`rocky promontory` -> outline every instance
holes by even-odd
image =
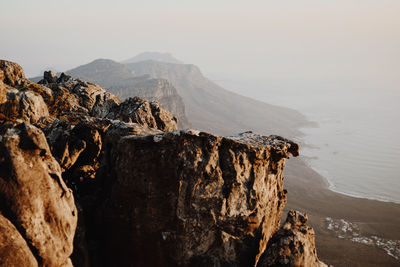
[[[0,217],[0,266],[283,266],[322,266],[316,255],[313,230],[305,225],[307,216],[291,211],[286,222],[280,229],[280,222],[287,194],[283,184],[285,161],[290,155],[298,156],[299,145],[279,136],[263,136],[247,132],[226,138],[192,130],[177,131],[177,119],[155,102],[151,102],[135,97],[122,101],[98,85],[74,78],[64,73],[58,75],[46,71],[42,80],[37,84],[27,80],[21,67],[14,63],[2,60],[0,64]]]

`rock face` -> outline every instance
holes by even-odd
[[[154,79],[146,75],[146,76],[137,77],[127,80],[114,83],[106,88],[111,92],[117,95],[123,99],[135,96],[151,101],[156,101],[164,108],[170,111],[175,116],[178,118],[178,128],[183,129],[190,128],[191,125],[186,116],[185,105],[181,97],[173,85],[167,79]]]
[[[115,157],[109,166],[114,166],[115,183],[105,217],[108,239],[110,257],[117,266],[254,266],[258,257],[264,250],[269,239],[278,228],[282,210],[286,202],[286,192],[283,188],[283,170],[285,159],[291,153],[297,155],[298,145],[278,137],[265,137],[247,133],[229,138],[221,138],[204,133],[182,132],[177,132],[141,137],[130,136],[123,138],[113,152],[124,157]]]
[[[1,127],[0,156],[0,212],[13,224],[15,228],[8,223],[2,227],[8,227],[7,234],[17,229],[19,233],[14,240],[9,234],[9,245],[20,247],[18,251],[26,261],[32,262],[32,255],[28,253],[20,237],[24,238],[39,266],[73,266],[69,258],[73,248],[72,244],[77,220],[77,215],[72,192],[65,184],[61,176],[61,170],[57,162],[52,156],[43,132],[29,124],[23,123],[13,127],[9,124]]]
[[[129,98],[119,105],[112,108],[109,112],[105,117],[107,118],[120,120],[126,122],[132,122],[147,126],[153,128],[159,129],[165,131],[173,131],[177,129],[177,119],[171,115],[167,110],[161,109],[157,102],[149,102],[138,97],[133,98]]]
[[[171,112],[174,116],[178,118],[178,125],[180,129],[185,129],[191,126],[186,116],[185,105],[181,97],[174,86],[167,79],[158,79],[152,78],[147,75],[141,76],[133,72],[126,65],[107,59],[99,59],[92,62],[68,71],[67,73],[75,77],[79,77],[84,80],[91,81],[100,85],[112,93],[123,99],[131,98],[137,96],[146,100],[159,102],[162,108],[166,109]]]
[[[315,244],[314,230],[305,224],[308,220],[308,216],[297,211],[289,211],[285,223],[278,232],[276,232],[269,242],[266,249],[257,267],[279,266],[298,267],[304,266],[315,267],[327,267],[327,265],[319,261],[316,251]]]
[[[16,121],[14,120],[21,119],[33,123],[37,122],[41,117],[46,116],[50,116],[46,105],[42,97],[36,93],[31,91],[20,91],[15,89],[11,89],[7,91],[6,97],[7,101],[3,103],[0,107],[1,114],[10,120]]]
[[[0,82],[2,82],[5,84],[12,86],[17,86],[23,84],[26,80],[24,71],[23,71],[22,67],[17,64],[16,63],[4,60],[0,60]]]
[[[141,104],[135,105],[128,101],[121,104],[120,100],[97,85],[75,79],[63,73],[59,77],[51,72],[46,72],[40,85],[33,83],[25,79],[22,68],[13,62],[0,61],[1,94],[0,115],[0,225],[2,235],[0,239],[0,266],[72,266],[70,255],[77,250],[87,250],[87,244],[81,232],[86,231],[85,226],[81,224],[75,243],[74,238],[78,215],[73,194],[81,200],[85,197],[92,198],[100,190],[87,185],[86,181],[94,179],[100,164],[103,147],[103,138],[110,137],[104,142],[107,144],[125,135],[156,134],[162,131],[147,128],[149,117],[155,128],[176,130],[176,119],[156,104],[139,99],[135,100]],[[118,119],[130,121],[135,118],[144,125],[114,120]]]
[[[83,115],[124,121],[129,123],[134,122],[154,128],[169,131],[177,130],[177,119],[167,111],[163,109],[155,102],[149,102],[137,97],[128,99],[121,103],[119,99],[98,85],[73,78],[63,72],[58,79],[54,74],[47,73],[39,83],[48,86],[52,89],[55,100],[50,105],[50,109],[53,116],[70,120],[71,115],[75,113],[78,117]]]
[[[4,103],[6,100],[6,88],[3,82],[4,78],[4,74],[3,71],[0,71],[0,104]]]
[[[0,215],[0,267],[17,266],[38,266],[38,262],[33,255],[28,245],[15,226],[6,218],[1,214]]]
[[[99,115],[108,113],[108,109],[119,104],[120,100],[113,95],[106,91],[98,85],[73,78],[63,72],[58,78],[54,73],[47,72],[39,83],[39,84],[47,87],[51,89],[52,97],[47,103],[50,107],[50,112],[54,117],[63,118],[67,118],[73,114],[82,115],[88,115],[92,113]]]
[[[283,173],[286,157],[298,155],[299,145],[279,136],[261,136],[248,132],[228,137],[221,137],[193,130],[177,131],[177,119],[155,102],[151,102],[135,97],[122,101],[98,85],[74,78],[64,73],[59,76],[47,71],[39,84],[26,80],[22,69],[15,63],[0,61],[0,86],[4,80],[3,102],[0,106],[0,266],[77,266],[82,267],[137,266],[261,266],[284,263],[290,266],[323,266],[316,257],[313,231],[304,225],[306,217],[291,212],[284,227],[278,231],[282,211],[286,202],[286,191],[283,186]]]

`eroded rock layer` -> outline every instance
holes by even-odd
[[[122,139],[113,150],[114,157],[112,163],[115,183],[112,189],[110,201],[106,208],[105,217],[107,232],[110,257],[119,266],[253,266],[272,235],[278,229],[282,210],[286,202],[286,192],[283,188],[283,168],[289,153],[297,154],[298,145],[279,137],[265,137],[247,133],[229,139],[192,131],[179,131],[158,135],[151,135],[144,137],[128,136]]]

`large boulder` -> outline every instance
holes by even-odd
[[[157,102],[149,102],[138,97],[129,98],[119,105],[118,106],[114,106],[106,116],[106,118],[117,119],[126,122],[132,122],[147,126],[152,128],[159,129],[163,131],[172,131],[177,130],[177,120],[170,112],[166,110],[161,108]]]
[[[296,144],[277,136],[267,137],[246,133],[234,137],[224,138],[194,131],[179,131],[165,134],[142,136],[128,136],[121,139],[107,160],[113,182],[110,199],[105,208],[104,223],[106,240],[104,244],[107,254],[105,266],[253,266],[265,248],[268,241],[278,228],[282,210],[286,202],[286,192],[283,188],[283,169],[289,153],[297,156],[298,148]]]
[[[51,89],[53,97],[52,102],[48,103],[50,112],[54,117],[63,118],[67,118],[73,113],[77,113],[83,115],[88,115],[93,112],[95,116],[108,113],[109,108],[120,103],[119,99],[98,85],[88,82],[83,81],[79,79],[75,79],[63,72],[59,77],[52,72],[44,72],[44,78],[39,82],[39,86],[44,86]]]
[[[37,267],[38,263],[31,251],[27,243],[19,232],[17,228],[6,218],[0,213],[0,266],[3,267],[16,266]]]
[[[64,119],[73,123],[83,116],[90,116],[100,118],[105,118],[115,120],[119,120],[130,123],[137,123],[146,126],[164,131],[173,131],[177,129],[177,119],[171,115],[169,111],[161,108],[157,102],[149,102],[137,97],[128,99],[122,102],[115,96],[108,92],[98,85],[73,78],[63,72],[58,78],[53,72],[45,72],[44,77],[35,88],[31,84],[32,90],[40,86],[46,86],[52,89],[53,95],[52,101],[47,101],[51,115],[60,119]]]
[[[327,267],[327,265],[318,260],[315,244],[315,237],[314,230],[310,227],[306,225],[308,219],[307,215],[297,211],[288,211],[288,213],[286,221],[279,231],[275,233],[269,242],[267,247],[259,262],[258,267],[280,266],[295,267]]]
[[[0,82],[2,82],[6,84],[14,87],[17,86],[22,85],[26,80],[24,72],[21,66],[16,63],[4,60],[0,60]]]
[[[52,156],[44,135],[42,131],[27,123],[22,123],[14,127],[10,125],[2,125],[0,131],[1,135],[0,142],[0,211],[16,228],[29,247],[40,266],[72,266],[70,256],[73,250],[73,241],[77,220],[77,213],[72,192],[65,184],[61,176],[61,170],[58,163]],[[18,236],[16,239],[8,239],[8,247],[23,247],[23,243]],[[19,257],[18,253],[13,254],[9,253],[9,257]],[[7,222],[3,227],[13,230]],[[5,250],[3,244],[1,250]],[[27,259],[30,257],[25,255]]]
[[[31,91],[20,91],[16,89],[11,89],[7,91],[7,101],[0,105],[0,110],[1,118],[8,120],[14,121],[18,119],[33,123],[37,122],[41,117],[45,117],[50,116],[46,105],[42,97],[36,93]]]

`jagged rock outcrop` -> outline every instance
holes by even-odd
[[[10,124],[1,126],[0,155],[0,213],[10,221],[19,232],[15,237],[8,235],[8,246],[16,246],[22,248],[18,251],[27,261],[32,259],[20,237],[22,236],[39,266],[73,266],[69,258],[73,250],[72,244],[77,220],[77,213],[72,192],[65,184],[61,175],[61,170],[57,162],[52,156],[43,132],[29,123],[22,123],[14,127]],[[7,233],[16,230],[8,223],[3,226],[9,229]],[[0,250],[4,250],[3,246]]]
[[[31,83],[26,79],[23,69],[18,64],[0,59],[0,119],[14,120],[21,119],[34,122],[38,120],[40,116],[47,116],[48,114],[47,106],[43,103],[43,99],[38,94],[33,91],[19,90],[13,88],[20,88],[23,86],[30,86]]]
[[[20,119],[33,123],[37,122],[40,118],[46,116],[50,116],[46,105],[42,97],[36,93],[31,91],[20,91],[15,89],[11,89],[7,91],[6,97],[7,101],[3,103],[0,107],[1,117],[6,118],[13,121]]]
[[[51,72],[46,72],[40,85],[33,83],[25,79],[22,68],[12,62],[0,61],[2,78],[6,83],[4,87],[6,95],[5,101],[0,104],[1,123],[0,132],[0,209],[1,228],[5,230],[0,239],[0,254],[7,258],[0,260],[0,266],[72,266],[70,256],[73,251],[73,243],[78,214],[70,187],[81,201],[89,201],[84,206],[93,208],[91,201],[101,189],[95,187],[93,181],[102,159],[103,141],[108,145],[126,134],[156,134],[162,131],[148,128],[146,118],[151,118],[153,128],[176,130],[176,119],[167,111],[160,109],[157,103],[152,103],[139,99],[140,105],[130,107],[130,101],[121,104],[120,100],[97,85],[75,79],[63,73],[59,77]],[[85,221],[82,216],[74,249],[83,253],[88,247],[85,241]],[[120,121],[122,113],[131,122],[133,117],[144,125]],[[74,259],[87,264],[88,260],[81,261],[78,251],[73,253]],[[81,217],[85,212],[80,208]],[[114,116],[109,114],[112,109]]]
[[[16,63],[4,60],[0,60],[0,81],[11,86],[15,86],[22,85],[25,81],[26,80],[24,71],[23,71],[22,67],[17,64]]]
[[[73,113],[80,115],[86,114],[86,115],[94,113],[95,115],[106,114],[110,107],[116,106],[120,103],[119,99],[99,86],[92,83],[83,81],[79,79],[75,79],[63,72],[58,78],[53,72],[45,72],[44,77],[38,84],[48,87],[52,90],[53,100],[47,103],[50,107],[50,111],[53,116],[60,118],[64,118],[69,116]]]
[[[285,159],[290,153],[297,155],[299,146],[281,137],[265,137],[247,133],[229,138],[224,138],[192,131],[180,131],[171,133],[142,137],[130,136],[123,138],[113,150],[113,161],[108,165],[112,167],[115,181],[105,215],[108,248],[112,261],[107,266],[114,264],[118,266],[254,266],[258,257],[264,250],[269,239],[278,228],[282,210],[286,202],[286,192],[283,188],[283,170]]]
[[[259,262],[258,267],[282,266],[293,267],[328,267],[327,265],[318,260],[315,244],[314,230],[310,227],[306,225],[308,218],[306,214],[303,214],[297,211],[288,211],[288,213],[286,221],[279,231],[275,233],[268,243],[267,247]]]
[[[134,122],[165,131],[172,131],[177,129],[177,119],[167,111],[163,109],[155,102],[149,102],[138,97],[126,99],[123,103],[116,97],[99,86],[95,84],[77,79],[74,79],[63,72],[58,79],[54,73],[46,72],[43,79],[38,83],[48,86],[53,90],[55,97],[55,101],[51,105],[51,112],[55,117],[67,119],[75,112],[79,116],[86,115],[97,117],[124,121],[125,122]]]
[[[173,131],[177,129],[177,119],[171,115],[167,110],[161,109],[157,102],[149,102],[138,97],[129,98],[122,103],[120,105],[110,109],[108,114],[104,117],[111,119],[115,119],[120,120],[126,122],[132,122],[147,126],[152,128],[159,129],[163,131]]]
[[[47,71],[39,85],[25,79],[21,68],[15,63],[1,61],[0,78],[5,81],[6,98],[0,105],[0,239],[0,266],[140,266],[256,266],[262,254],[258,267],[269,263],[269,258],[280,262],[279,255],[284,255],[295,266],[303,266],[313,260],[317,263],[312,230],[302,224],[304,217],[293,213],[282,230],[278,230],[282,211],[285,205],[287,192],[283,187],[283,171],[288,155],[298,156],[299,145],[279,136],[262,136],[248,132],[229,137],[221,137],[193,130],[177,131],[177,119],[155,102],[149,102],[136,97],[121,101],[98,85],[76,79],[64,73],[59,76]],[[285,243],[288,235],[297,249],[279,248],[273,244]]]
[[[178,118],[178,125],[180,129],[190,128],[191,125],[186,116],[185,105],[181,97],[178,93],[176,88],[166,79],[158,79],[152,78],[148,75],[140,76],[137,75],[124,65],[109,59],[98,59],[94,61],[71,70],[67,71],[68,74],[80,78],[84,80],[93,82],[101,86],[122,99],[138,96],[151,102],[156,101],[160,104],[162,108],[166,109]]]
[[[116,82],[106,87],[106,89],[124,99],[134,96],[138,96],[151,102],[156,101],[164,108],[171,112],[175,116],[178,118],[178,125],[179,129],[185,129],[190,128],[191,125],[186,116],[185,105],[181,97],[173,85],[167,79],[155,79],[147,75],[139,77],[135,77],[131,79]]]

